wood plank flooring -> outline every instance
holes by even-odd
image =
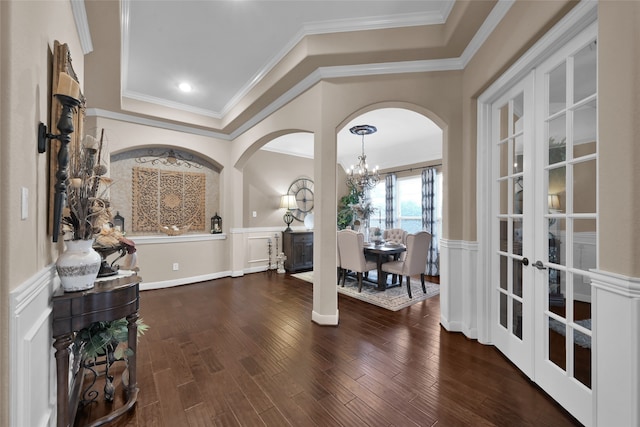
[[[449,333],[440,326],[439,298],[435,297],[397,312],[392,312],[343,296],[338,296],[340,323],[338,327],[319,326],[311,321],[312,285],[283,274],[265,272],[166,289],[142,292],[140,315],[151,328],[138,342],[138,382],[140,390],[136,409],[112,424],[119,427],[134,426],[433,426],[575,426],[579,424],[492,347],[482,345],[457,333]],[[101,404],[84,409],[78,416],[76,426],[85,425],[108,409],[108,405]]]

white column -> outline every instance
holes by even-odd
[[[336,172],[337,158],[336,131],[323,123],[323,129],[314,135],[314,186],[315,190],[314,199],[314,260],[313,307],[312,320],[320,325],[338,325],[338,315],[336,277],[336,214],[337,210],[336,195]]]

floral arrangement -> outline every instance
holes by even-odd
[[[67,206],[64,210],[62,221],[62,231],[65,236],[65,240],[85,240],[94,238],[102,229],[104,224],[110,223],[112,215],[109,209],[109,203],[105,196],[108,188],[112,182],[110,178],[105,176],[108,170],[106,165],[102,161],[102,154],[104,142],[104,128],[99,141],[91,135],[86,135],[81,145],[70,152],[69,175],[67,186]]]
[[[376,209],[372,205],[370,201],[365,199],[363,196],[360,196],[357,204],[351,204],[350,207],[358,219],[362,219],[366,221],[369,220],[370,216],[374,213]]]

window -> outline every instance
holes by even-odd
[[[404,229],[410,233],[414,233],[423,229],[422,224],[422,190],[421,175],[411,176],[412,177],[399,178],[396,183],[396,202],[395,227]],[[369,191],[369,198],[376,212],[371,216],[370,227],[376,227],[385,228],[386,213],[385,200],[386,183],[382,179],[374,188]],[[437,236],[441,236],[442,228],[442,191],[443,177],[441,172],[437,172],[436,187]]]
[[[371,203],[375,210],[370,219],[370,227],[378,227],[381,229],[385,228],[386,211],[385,202],[385,191],[386,184],[383,178],[373,189],[369,190],[369,196]]]
[[[415,233],[422,230],[422,189],[420,176],[414,176],[410,177],[397,179],[397,190],[396,216],[397,220],[396,227],[401,228],[410,233]]]

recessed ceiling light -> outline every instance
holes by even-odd
[[[192,89],[191,85],[189,83],[183,82],[178,85],[179,89],[183,92],[190,92]]]

